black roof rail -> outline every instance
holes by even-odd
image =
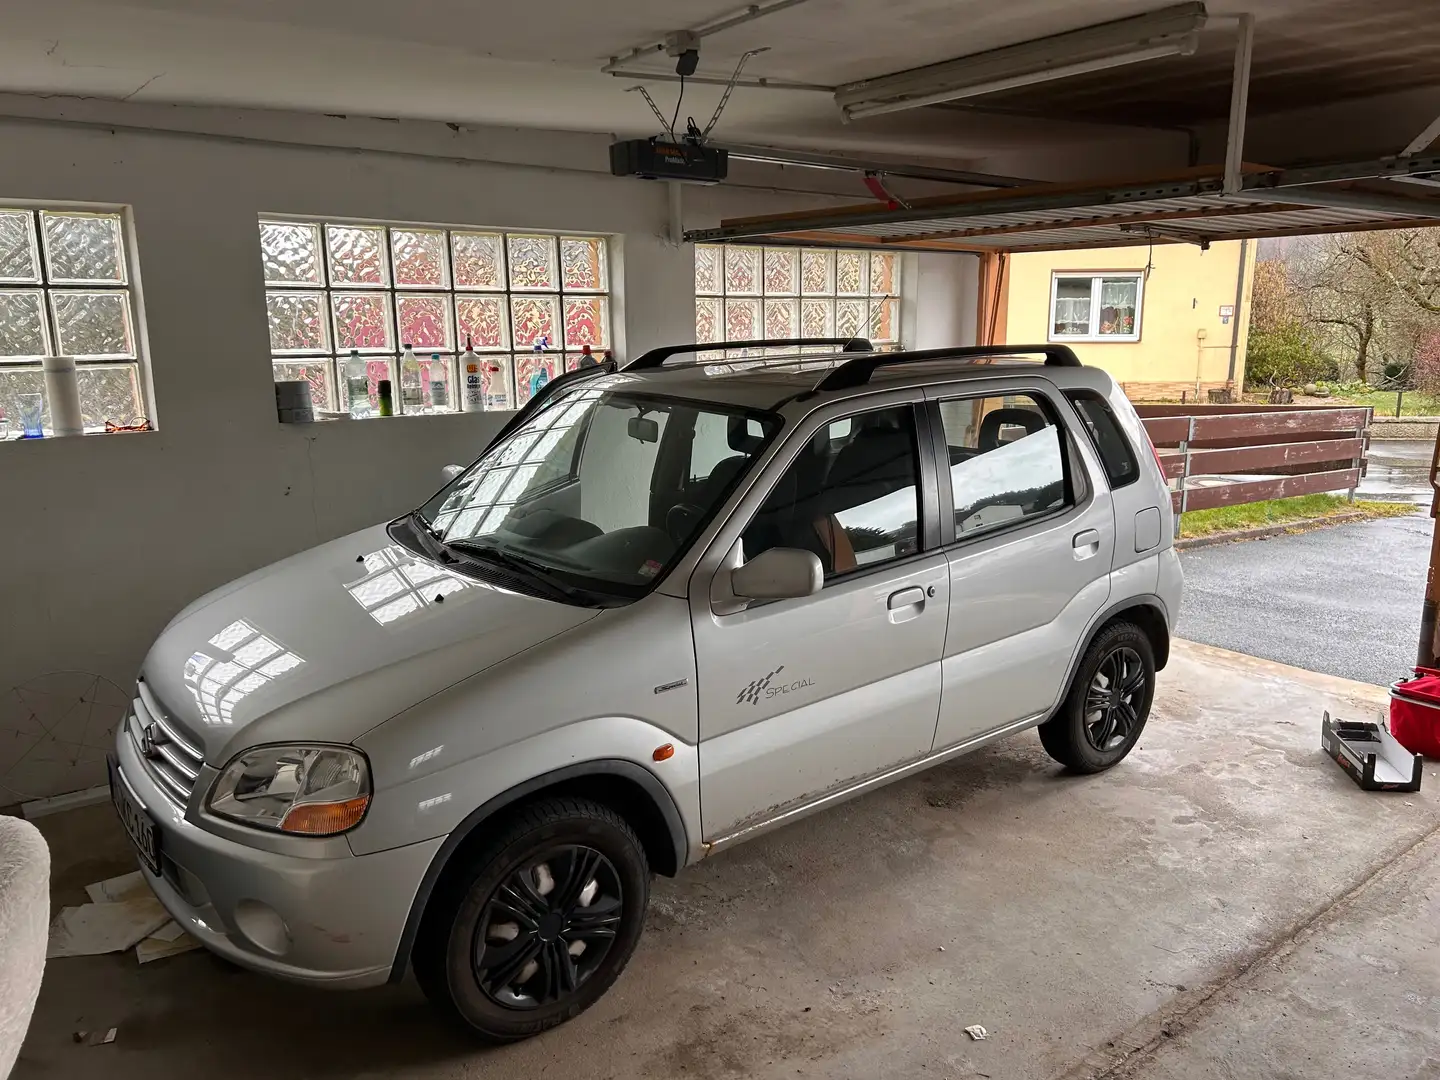
[[[1081,362],[1069,346],[1059,344],[1027,345],[996,344],[992,345],[962,346],[877,354],[855,358],[831,370],[815,385],[814,392],[848,389],[868,384],[875,371],[881,368],[916,362],[947,359],[963,360],[968,359],[1021,354],[1044,354],[1046,366],[1080,367]]]
[[[486,450],[510,434],[534,415],[544,403],[560,389],[596,375],[614,373],[618,367],[617,362],[612,359],[564,373],[550,380],[533,395],[501,428],[486,446]]]
[[[739,349],[834,346],[843,352],[864,353],[873,352],[873,347],[869,339],[857,337],[808,337],[802,338],[768,339],[711,342],[664,346],[647,351],[625,367],[626,371],[646,370],[660,368],[669,357],[682,354]]]

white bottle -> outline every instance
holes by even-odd
[[[431,355],[429,371],[430,408],[432,412],[445,410],[448,405],[444,375],[445,368],[440,353],[434,351]]]
[[[464,381],[461,403],[464,412],[482,412],[485,406],[481,360],[474,351],[471,340],[467,335],[467,348],[461,359],[461,371]]]
[[[358,351],[352,349],[346,363],[346,379],[348,395],[348,411],[351,418],[366,418],[374,414],[369,395],[369,384],[367,368]]]

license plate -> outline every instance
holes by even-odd
[[[130,792],[123,778],[119,774],[118,764],[112,756],[108,761],[111,798],[122,824],[147,867],[158,876],[160,872],[159,847],[159,833],[148,813]]]

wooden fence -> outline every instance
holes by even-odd
[[[1135,406],[1160,458],[1165,475],[1173,483],[1172,502],[1177,515],[1186,511],[1332,491],[1347,491],[1351,496],[1364,472],[1373,409],[1369,407],[1322,408],[1232,405],[1139,405]]]

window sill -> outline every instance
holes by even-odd
[[[0,434],[0,445],[5,445],[13,443],[49,443],[96,437],[144,434],[152,434],[156,432],[154,428],[144,431],[122,431],[108,432],[102,429],[86,429],[81,436],[59,436],[47,432],[44,436],[27,438],[15,432]]]
[[[1048,338],[1048,343],[1062,344],[1085,343],[1137,343],[1141,340],[1139,334],[1133,335],[1100,335],[1052,336]]]

